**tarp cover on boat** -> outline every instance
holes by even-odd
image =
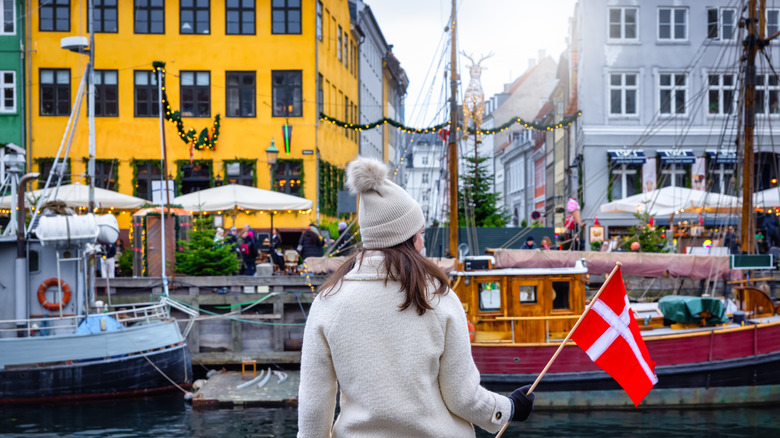
[[[617,261],[621,262],[623,275],[650,277],[661,277],[667,275],[674,277],[683,277],[696,280],[703,279],[739,279],[740,271],[729,269],[729,256],[678,254],[652,253],[573,251],[554,251],[495,249],[494,254],[496,268],[547,268],[572,267],[578,259],[586,258],[588,273],[598,275],[607,274],[612,271]]]
[[[104,315],[94,315],[89,315],[84,321],[80,323],[74,334],[88,334],[113,331],[121,330],[125,328],[117,320],[110,316]],[[101,330],[101,320],[105,320],[105,329]]]
[[[659,310],[663,313],[665,318],[680,323],[699,323],[705,317],[707,325],[715,325],[729,322],[729,318],[725,314],[725,307],[722,301],[716,298],[672,295],[662,297],[659,301]]]

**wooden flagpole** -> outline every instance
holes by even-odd
[[[542,378],[546,373],[560,353],[565,345],[569,340],[572,335],[605,288],[609,283],[614,275],[623,264],[620,262],[616,262],[616,265],[606,279],[599,290],[593,298],[566,337],[561,343],[552,357],[548,362],[529,390],[527,395],[532,393]],[[496,436],[495,438],[500,438],[508,426],[509,420],[502,428]]]

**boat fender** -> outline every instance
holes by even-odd
[[[209,379],[216,374],[220,373],[219,372],[219,371],[212,369],[213,370],[209,370],[206,375],[206,378]]]
[[[469,336],[470,342],[474,342],[475,338],[475,334],[476,330],[474,324],[469,320],[467,320],[468,328],[469,332]]]
[[[206,382],[207,381],[203,379],[199,379],[194,382],[193,381],[192,387],[193,389],[198,390],[202,388],[205,384]]]
[[[258,383],[258,388],[262,388],[270,379],[272,375],[272,371],[269,366],[267,373],[264,379]]]
[[[242,390],[254,384],[263,379],[264,374],[266,370],[261,370],[258,376],[251,380],[252,381],[246,382],[241,384],[236,387],[236,390]]]
[[[63,280],[55,278],[49,278],[40,285],[37,291],[38,300],[41,305],[48,310],[53,311],[59,310],[65,307],[69,303],[71,296],[71,290],[68,284]],[[48,287],[57,285],[58,283],[62,286],[62,303],[51,303],[46,300],[45,294]]]
[[[277,376],[279,380],[278,379],[278,384],[280,384],[284,382],[288,377],[287,373],[280,371],[273,371],[273,374]]]

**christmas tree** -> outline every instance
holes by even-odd
[[[226,244],[222,241],[214,242],[215,231],[209,218],[199,216],[195,221],[195,226],[190,234],[190,241],[179,240],[178,245],[181,249],[177,254],[175,269],[177,273],[192,276],[214,276],[233,275],[238,271],[239,263],[233,244]]]

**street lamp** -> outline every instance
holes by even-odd
[[[266,154],[268,163],[270,167],[270,190],[273,191],[276,168],[279,151],[275,146],[274,136],[272,138],[270,145],[266,150]],[[273,219],[274,213],[272,210],[270,213],[271,220],[270,225],[269,244],[272,248],[273,244]]]

